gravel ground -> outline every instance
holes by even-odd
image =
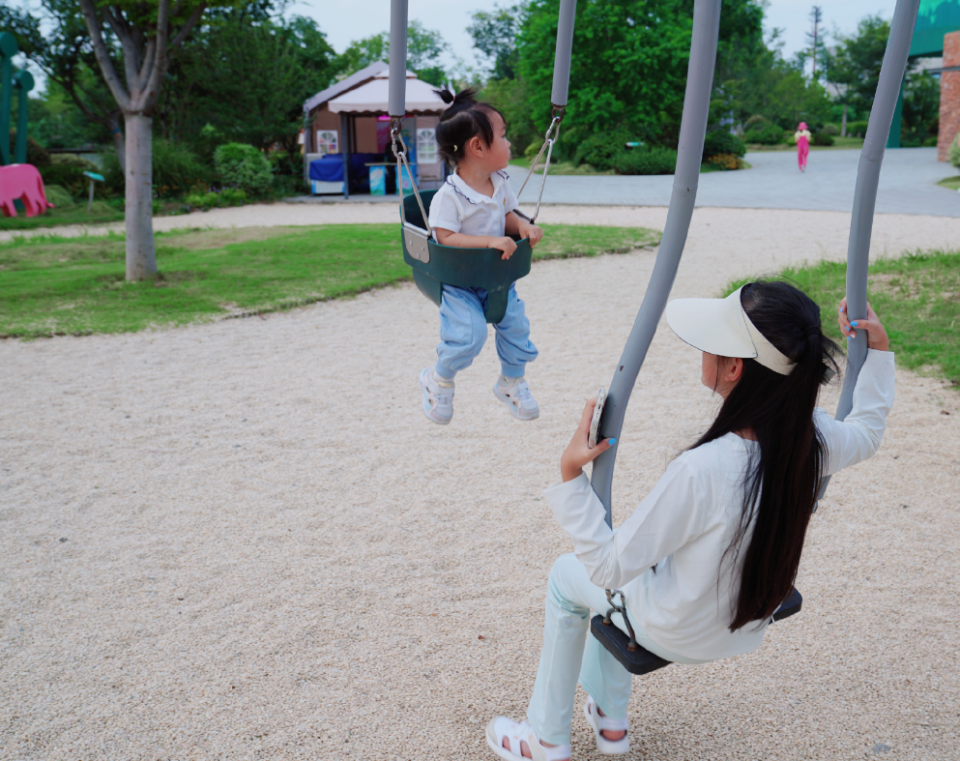
[[[540,263],[520,286],[542,355],[527,373],[543,415],[533,424],[514,421],[490,393],[499,366],[492,345],[458,379],[454,422],[441,429],[420,414],[417,372],[432,361],[437,312],[410,284],[262,318],[130,335],[0,342],[0,759],[489,759],[482,729],[493,714],[523,715],[536,671],[546,577],[554,557],[571,549],[542,499],[586,396],[609,380],[648,280],[655,254],[637,254]],[[797,584],[805,598],[803,613],[771,628],[759,652],[696,667],[674,666],[636,680],[631,712],[634,759],[852,759],[864,757],[941,761],[958,758],[960,686],[955,616],[960,478],[960,395],[935,380],[900,371],[897,402],[878,456],[834,478],[811,529]],[[673,295],[713,295],[733,276],[768,273],[789,262],[844,255],[849,216],[841,213],[699,209]],[[649,353],[619,447],[614,516],[619,522],[654,483],[668,460],[706,426],[717,405],[699,384],[699,356],[662,328]],[[876,255],[960,241],[960,219],[881,215],[873,238]],[[547,208],[542,220],[663,226],[664,209]],[[574,757],[599,759],[580,713],[575,714]],[[321,207],[312,221],[347,221],[339,207]],[[250,225],[270,223],[248,209],[228,218]]]

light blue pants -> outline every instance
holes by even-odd
[[[588,692],[605,715],[613,719],[626,719],[633,676],[592,636],[588,636],[591,612],[604,613],[610,608],[604,591],[591,582],[584,567],[572,553],[558,558],[551,570],[546,598],[544,641],[534,690],[526,717],[542,741],[559,745],[569,743],[577,681]],[[683,663],[699,663],[658,647],[637,625],[635,616],[630,616],[639,645],[666,660]],[[614,614],[613,622],[626,632],[620,614]]]
[[[437,347],[436,372],[442,377],[453,378],[457,372],[470,366],[482,349],[488,334],[484,313],[487,293],[484,289],[466,289],[444,285],[440,313],[440,342]],[[510,377],[519,377],[524,375],[526,364],[534,360],[539,353],[529,337],[530,330],[529,321],[525,315],[524,302],[517,297],[515,287],[511,285],[506,312],[502,321],[495,325],[497,353],[501,362],[503,375]]]

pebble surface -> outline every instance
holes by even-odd
[[[587,397],[608,383],[649,279],[656,252],[539,263],[519,286],[541,355],[526,373],[543,415],[533,424],[514,421],[490,392],[499,370],[492,337],[474,366],[458,375],[452,425],[435,426],[421,414],[417,373],[434,360],[437,310],[409,284],[269,316],[127,335],[0,342],[0,760],[116,759],[492,759],[482,732],[492,715],[524,716],[539,656],[545,582],[553,559],[571,548],[540,495],[558,476],[558,461]],[[770,628],[762,648],[751,654],[696,667],[674,666],[634,680],[631,758],[663,761],[873,758],[941,761],[958,757],[960,664],[955,607],[960,574],[957,510],[960,491],[960,395],[940,381],[898,370],[898,398],[876,457],[835,477],[812,523],[797,583],[804,596],[803,612]],[[848,213],[697,209],[673,296],[714,296],[733,277],[772,274],[785,264],[845,256]],[[615,523],[621,521],[654,484],[668,461],[706,427],[718,405],[699,383],[699,356],[662,326],[647,357],[621,436],[614,490]],[[874,256],[960,241],[960,219],[879,215],[873,238]],[[546,207],[542,221],[662,226],[664,209]],[[574,758],[599,759],[579,706],[572,726]],[[370,221],[392,221],[393,211],[357,206]],[[346,221],[330,206],[315,220]],[[288,221],[249,214],[259,225]],[[836,388],[822,402],[833,410]]]

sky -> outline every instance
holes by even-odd
[[[316,19],[337,52],[342,52],[351,41],[389,30],[390,0],[298,0],[289,11]],[[471,66],[483,65],[472,48],[472,40],[465,30],[474,11],[493,9],[496,0],[409,0],[409,19],[420,19],[426,28],[439,31],[458,57]],[[784,29],[785,55],[790,57],[806,45],[805,33],[810,30],[809,13],[814,2],[810,0],[768,0],[766,30],[778,27]],[[894,0],[815,0],[821,6],[828,33],[836,26],[843,35],[855,32],[858,22],[865,16],[878,13],[885,19],[891,19],[895,4]],[[500,0],[501,7],[513,4],[508,0]]]

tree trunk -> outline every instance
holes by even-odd
[[[152,118],[137,114],[125,116],[126,136],[125,196],[126,246],[126,280],[131,281],[145,280],[156,275],[157,269],[152,224]]]
[[[847,137],[847,114],[848,108],[847,104],[844,104],[842,117],[841,132],[842,137]]]

